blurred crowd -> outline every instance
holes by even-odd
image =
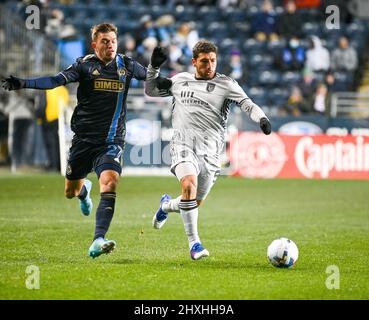
[[[160,16],[148,14],[141,15],[135,29],[121,32],[119,38],[119,50],[134,58],[143,65],[148,65],[152,51],[158,45],[168,48],[169,59],[162,69],[162,74],[168,77],[183,71],[193,71],[191,63],[192,47],[201,38],[215,37],[215,42],[220,47],[218,71],[226,74],[237,80],[245,89],[265,85],[264,82],[252,81],[267,68],[273,72],[279,72],[279,77],[287,72],[301,75],[293,85],[288,84],[289,94],[278,107],[279,114],[298,115],[308,113],[329,113],[329,96],[336,91],[350,91],[356,89],[355,74],[358,67],[358,54],[347,36],[343,34],[335,39],[334,47],[328,50],[325,46],[326,41],[313,33],[307,37],[304,31],[304,18],[301,14],[301,10],[314,10],[319,12],[321,23],[326,19],[325,7],[332,4],[340,8],[340,22],[346,25],[352,22],[353,18],[349,12],[347,5],[349,1],[335,0],[165,0],[142,1],[147,5],[153,4],[168,8],[175,8],[191,6],[198,10],[202,7],[216,7],[218,11],[234,9],[255,12],[249,16],[249,21],[240,21],[244,26],[249,25],[251,39],[236,42],[224,50],[222,40],[214,36],[219,30],[214,28],[214,34],[211,33],[211,26],[194,19],[176,19],[177,15],[167,13]],[[64,11],[51,5],[52,1],[44,0],[22,0],[18,11],[24,13],[24,5],[35,4],[42,8],[42,29],[49,38],[69,40],[80,36],[78,28],[66,22]],[[250,62],[255,57],[255,47],[260,47],[260,64],[254,65]],[[89,34],[84,34],[86,53],[92,53],[89,43]],[[337,81],[337,72],[346,73],[347,81]],[[79,1],[73,0],[58,0],[62,5],[73,5]],[[119,0],[107,0],[106,4],[114,5],[120,3]],[[276,79],[274,87],[279,88],[281,80]],[[139,88],[143,84],[134,82],[131,86]],[[128,5],[134,5],[135,1],[123,1]],[[270,55],[262,55],[266,48],[274,48],[266,52]],[[271,64],[264,63],[271,58]],[[245,47],[244,43],[254,44]],[[260,99],[262,105],[265,99]],[[203,19],[209,21],[208,16]],[[219,24],[223,22],[213,21]]]
[[[161,70],[163,75],[170,76],[183,71],[193,71],[191,63],[192,47],[201,38],[209,38],[215,41],[219,48],[218,71],[226,74],[237,80],[245,90],[264,87],[269,89],[268,84],[285,93],[288,88],[288,95],[282,100],[278,98],[278,114],[298,115],[308,113],[317,113],[328,114],[330,95],[337,91],[354,91],[357,84],[357,72],[360,60],[356,48],[352,45],[349,37],[342,32],[339,37],[331,38],[331,46],[327,48],[326,41],[312,30],[311,35],[305,26],[308,21],[302,14],[301,10],[314,10],[320,14],[320,24],[327,18],[325,8],[332,4],[339,7],[340,23],[346,25],[353,21],[353,16],[349,13],[348,6],[349,1],[335,0],[154,0],[139,0],[140,5],[159,5],[164,8],[183,8],[191,7],[200,12],[202,7],[216,7],[218,12],[232,12],[236,16],[223,25],[223,29],[239,27],[240,34],[234,34],[233,39],[221,38],[221,29],[215,29],[214,25],[221,26],[223,22],[216,19],[211,23],[207,14],[202,21],[188,16],[184,18],[167,10],[165,14],[144,14],[135,21],[134,29],[126,30],[119,28],[119,50],[134,58],[143,65],[148,66],[153,48],[159,45],[168,48],[169,58]],[[92,53],[89,43],[91,38],[87,31],[73,25],[60,7],[53,5],[56,1],[42,0],[22,0],[18,6],[18,13],[25,15],[24,7],[33,3],[41,8],[41,31],[50,38],[56,40],[71,40],[83,36],[87,53]],[[82,3],[96,3],[109,5],[120,4],[135,6],[135,1],[108,0],[100,2],[90,0]],[[299,74],[294,83],[285,84],[282,80],[286,74],[290,76]],[[82,2],[78,0],[59,0],[58,3],[65,6],[74,5]],[[236,14],[249,11],[248,20],[237,21]],[[263,70],[276,77],[273,83],[272,77],[263,82]],[[255,101],[261,105],[271,103],[262,99]],[[132,83],[133,87],[141,87],[143,83]],[[247,27],[247,39],[241,32]],[[231,45],[226,45],[227,41],[231,41]],[[130,22],[125,20],[122,25]]]
[[[343,34],[337,40],[336,46],[330,53],[326,48],[319,37],[314,35],[308,37],[308,47],[304,46],[301,40],[303,36],[303,19],[298,10],[298,6],[313,8],[324,8],[330,4],[340,5],[341,23],[350,23],[352,19],[346,7],[347,2],[339,1],[298,1],[290,0],[284,1],[284,12],[278,16],[275,11],[271,0],[263,0],[261,7],[261,11],[252,18],[252,29],[256,40],[274,42],[285,40],[285,46],[273,52],[274,66],[282,72],[293,71],[303,73],[302,81],[290,86],[290,93],[288,99],[281,109],[281,113],[296,115],[309,113],[328,114],[330,96],[333,92],[353,90],[353,85],[345,83],[338,84],[335,77],[336,72],[354,73],[358,66],[358,55],[356,51],[350,44],[349,39]]]
[[[226,74],[238,81],[253,100],[267,111],[275,110],[274,115],[286,115],[297,116],[308,114],[329,115],[330,99],[334,92],[355,90],[361,62],[357,44],[353,45],[351,37],[343,32],[322,35],[325,31],[315,29],[317,24],[309,24],[308,11],[318,13],[318,24],[322,25],[326,18],[325,8],[332,3],[340,8],[340,23],[346,26],[354,21],[346,5],[351,1],[334,0],[139,0],[140,5],[149,7],[155,5],[165,9],[161,11],[146,10],[144,14],[128,19],[121,18],[122,11],[110,20],[113,6],[129,6],[135,10],[136,1],[126,0],[85,0],[22,0],[17,3],[16,10],[23,19],[27,18],[25,7],[36,4],[40,9],[40,31],[44,36],[35,45],[42,45],[42,39],[50,39],[56,43],[84,39],[85,54],[91,53],[89,29],[81,28],[105,21],[119,23],[118,49],[145,66],[149,64],[152,51],[158,45],[168,48],[169,58],[161,69],[162,75],[170,77],[179,72],[185,71],[194,72],[191,62],[193,45],[203,37],[215,42],[219,49],[218,58],[218,72]],[[57,111],[59,107],[52,95],[61,93],[67,102],[68,92],[31,94],[20,92],[7,93],[3,91],[0,95],[0,150],[6,136],[12,137],[8,142],[14,168],[30,161],[34,164],[41,163],[50,171],[60,171],[58,143]],[[76,5],[86,6],[86,4],[105,6],[111,9],[104,20],[94,20],[96,16],[87,21],[87,13],[82,10],[75,12],[72,20],[69,9]],[[35,66],[42,63],[42,52],[36,48],[37,56]],[[132,87],[143,87],[143,82],[132,82]],[[6,35],[0,27],[0,44]],[[41,149],[40,144],[44,145],[44,152],[33,152]],[[38,137],[28,142],[29,136]]]
[[[128,34],[124,34],[119,41],[119,49],[131,56],[144,66],[149,64],[152,51],[157,45],[168,48],[169,58],[162,70],[167,76],[171,76],[178,72],[187,71],[191,68],[192,48],[200,38],[194,22],[183,22],[176,26],[176,22],[173,15],[168,14],[159,17],[154,21],[150,15],[144,15],[140,20],[140,27],[134,35]]]
[[[63,11],[59,9],[48,6],[53,3],[53,1],[47,0],[23,0],[18,3],[17,8],[17,12],[25,21],[29,15],[26,10],[27,7],[33,5],[39,7],[40,17],[39,21],[40,25],[39,31],[51,39],[56,40],[67,40],[74,39],[78,36],[78,32],[76,28],[71,24],[67,23],[65,20],[65,15]]]
[[[283,11],[277,13],[273,1],[269,0],[257,1],[245,0],[195,1],[175,1],[175,4],[202,6],[218,6],[219,10],[233,7],[248,11],[253,5],[260,8],[251,18],[250,25],[252,35],[257,44],[270,45],[276,44],[275,50],[271,50],[272,58],[271,70],[276,70],[282,73],[291,72],[302,74],[299,82],[288,86],[289,94],[283,104],[279,106],[279,114],[297,115],[309,113],[328,114],[330,97],[333,92],[355,90],[354,75],[358,67],[358,54],[356,50],[351,44],[347,36],[343,34],[335,39],[334,47],[329,51],[324,45],[324,40],[313,34],[307,38],[303,33],[304,18],[300,14],[300,9],[321,10],[321,21],[326,18],[324,8],[332,3],[340,7],[340,22],[344,24],[350,24],[353,18],[349,13],[347,7],[347,1],[332,0],[328,1],[302,1],[296,0],[274,1],[283,6]],[[203,25],[198,26],[199,21],[176,22],[174,15],[166,14],[155,19],[149,15],[141,16],[140,25],[134,34],[124,34],[120,39],[120,49],[133,57],[144,65],[148,65],[152,49],[158,45],[167,47],[169,51],[169,59],[161,71],[169,77],[178,72],[192,70],[191,62],[191,47],[205,34]],[[257,66],[247,67],[248,52],[242,51],[242,42],[237,45],[230,46],[228,51],[220,53],[226,57],[220,57],[219,70],[237,80],[241,86],[250,87],[250,74],[260,72]],[[345,73],[348,81],[336,81],[337,73]],[[161,1],[162,5],[173,4],[173,1]],[[222,47],[222,42],[216,44]]]

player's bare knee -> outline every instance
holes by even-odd
[[[185,177],[181,180],[182,192],[183,195],[187,195],[188,197],[185,198],[191,197],[190,196],[192,194],[196,194],[196,189],[197,187],[195,181],[194,181],[191,179]]]
[[[118,182],[118,180],[114,178],[110,178],[112,179],[107,179],[103,181],[100,183],[101,187],[101,192],[115,192],[117,188]]]
[[[115,192],[117,188],[119,180],[119,175],[115,172],[104,171],[100,176],[99,180],[100,188],[100,192]]]

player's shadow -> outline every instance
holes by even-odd
[[[132,264],[139,264],[143,262],[137,259],[118,259],[116,260],[111,261],[108,263],[115,264],[127,265]]]
[[[273,267],[270,263],[266,262],[265,263],[259,262],[255,263],[243,261],[244,262],[230,262],[226,260],[217,260],[209,258],[202,264],[200,263],[197,264],[197,268],[203,267],[207,269],[224,270],[244,270],[251,269],[258,270],[259,273],[265,272],[269,273],[272,270],[280,270],[301,271],[307,269],[301,266],[290,268],[291,269],[285,268],[277,268]]]
[[[202,264],[198,263],[197,267],[200,268],[202,266],[207,269],[231,270],[229,269],[237,270],[256,269],[261,270],[266,269],[264,270],[270,269],[270,267],[266,262],[265,264],[259,263],[245,262],[247,261],[239,262],[232,262],[224,260],[219,260],[211,259],[212,258],[205,260],[201,261],[205,263]]]

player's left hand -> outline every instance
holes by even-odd
[[[1,85],[4,89],[9,91],[13,90],[17,90],[23,88],[25,84],[25,81],[19,78],[15,77],[11,75],[10,77],[6,78],[1,80]]]
[[[169,79],[164,77],[160,77],[160,75],[157,79],[157,88],[160,90],[169,90],[172,85],[172,81]]]
[[[160,68],[161,65],[167,60],[168,56],[167,50],[161,47],[155,47],[152,54],[151,59],[151,66],[155,68],[156,69]]]
[[[269,135],[271,132],[271,125],[268,119],[264,117],[260,119],[260,127],[261,129],[265,135]]]

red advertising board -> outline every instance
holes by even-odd
[[[239,132],[232,135],[230,141],[228,149],[228,155],[231,162],[232,174],[246,177],[259,178],[305,178],[328,179],[369,179],[369,137],[365,136],[354,136],[350,135],[344,136],[315,135],[305,136],[296,136],[284,135],[273,133],[267,137],[261,133],[249,132]]]

